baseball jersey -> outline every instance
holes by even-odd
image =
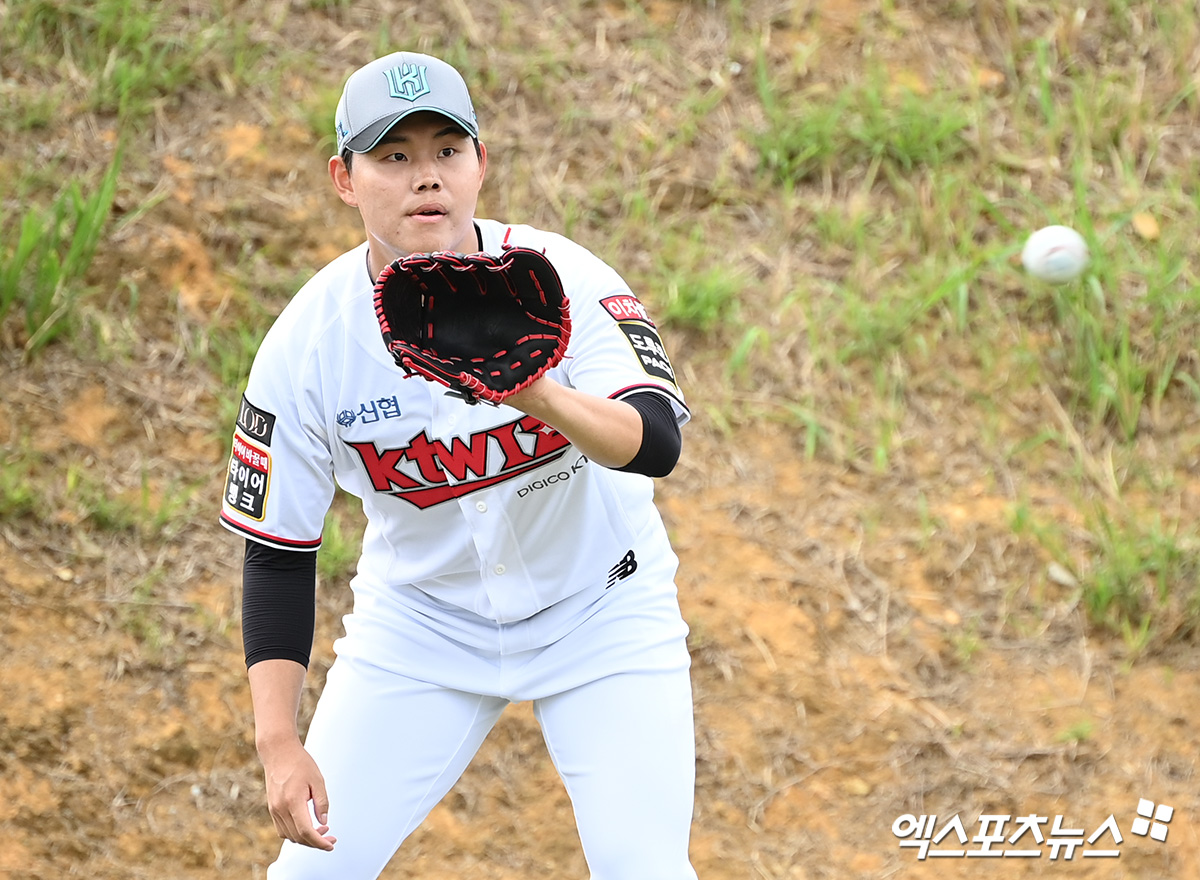
[[[510,406],[464,403],[438,384],[403,375],[384,346],[373,305],[373,285],[365,243],[323,267],[291,300],[268,332],[255,359],[237,417],[221,515],[222,525],[250,539],[284,549],[317,550],[336,484],[361,500],[367,522],[354,587],[356,613],[371,606],[371,596],[401,601],[424,615],[447,617],[462,612],[500,624],[526,620],[576,594],[600,587],[644,558],[673,555],[653,501],[653,479],[592,464],[556,430]],[[558,272],[570,301],[572,334],[565,359],[548,373],[559,383],[597,396],[617,399],[650,389],[669,398],[681,426],[690,416],[653,320],[616,271],[581,246],[560,235],[528,227],[476,219],[484,251],[498,255],[506,245],[543,250]]]

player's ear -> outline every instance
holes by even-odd
[[[478,145],[479,149],[479,163],[480,167],[479,172],[479,177],[480,185],[482,186],[486,171],[487,161],[487,148],[481,140]]]
[[[357,201],[349,168],[341,157],[335,155],[329,159],[328,169],[334,188],[343,202],[352,207],[357,207]]]

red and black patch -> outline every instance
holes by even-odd
[[[263,521],[270,476],[270,454],[235,434],[234,436],[225,489],[225,500],[229,507],[256,521]]]
[[[636,321],[646,324],[652,328],[656,326],[650,317],[646,308],[633,294],[622,294],[601,299],[601,304],[617,322]]]
[[[655,325],[644,305],[633,294],[620,294],[601,299],[600,303],[615,321],[626,336],[646,374],[673,384],[677,384],[675,374]]]

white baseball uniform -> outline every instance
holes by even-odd
[[[268,333],[254,362],[235,431],[221,522],[235,533],[280,549],[317,550],[335,483],[361,499],[367,522],[353,592],[355,600],[306,741],[329,787],[329,830],[339,841],[331,853],[286,842],[269,878],[376,877],[404,839],[456,781],[508,701],[532,700],[553,760],[569,791],[592,878],[686,880],[696,877],[686,857],[694,787],[694,745],[686,632],[673,583],[677,562],[654,504],[652,479],[592,464],[555,430],[509,406],[467,405],[437,384],[403,376],[381,342],[365,243],[324,267],[289,303]],[[543,250],[558,272],[571,303],[572,335],[566,357],[549,375],[563,384],[608,399],[652,390],[669,398],[681,426],[689,415],[653,322],[619,275],[587,250],[557,234],[477,219],[483,250],[498,255],[506,244]]]

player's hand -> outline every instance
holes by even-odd
[[[329,804],[324,780],[314,760],[298,741],[260,751],[266,781],[268,808],[279,837],[300,844],[328,851],[333,849],[336,839],[328,834],[327,816]],[[312,816],[314,812],[319,824],[314,828]]]

